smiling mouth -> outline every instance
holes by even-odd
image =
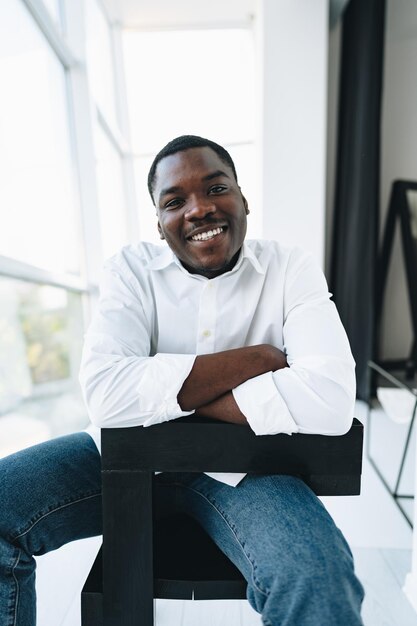
[[[196,234],[190,237],[189,239],[193,241],[207,241],[212,239],[222,233],[225,229],[225,227],[216,227],[218,228],[209,229],[205,231]]]

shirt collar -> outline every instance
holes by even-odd
[[[244,242],[239,259],[234,269],[242,264],[244,258],[248,259],[248,260],[252,265],[256,271],[260,274],[264,275],[266,273],[266,269],[262,267],[261,263],[253,251],[246,242]]]
[[[147,266],[149,270],[160,270],[164,269],[177,260],[171,249],[167,246],[162,248],[160,253],[148,262]]]
[[[169,247],[165,247],[159,255],[150,260],[147,266],[149,270],[162,270],[174,263],[183,271],[189,274],[189,272],[185,269]],[[248,260],[259,274],[265,274],[265,270],[252,250],[245,241],[244,242],[238,259],[234,267],[227,274],[235,273],[239,270],[243,263],[244,258]]]

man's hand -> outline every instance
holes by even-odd
[[[288,366],[285,355],[282,351],[269,344],[261,344],[205,355],[197,356],[192,369],[184,383],[178,395],[178,401],[182,411],[197,410],[204,406],[204,411],[209,411],[209,404],[212,410],[220,408],[214,405],[215,401],[220,401],[227,394],[227,400],[223,399],[224,408],[229,407],[230,411],[233,406],[235,410],[230,413],[239,419],[238,412],[242,416],[231,394],[227,393],[247,380],[270,371],[274,371]],[[200,415],[204,412],[199,410]]]

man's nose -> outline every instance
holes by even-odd
[[[208,215],[212,214],[216,211],[216,207],[212,200],[208,198],[195,198],[185,213],[185,218],[192,221],[202,219]]]

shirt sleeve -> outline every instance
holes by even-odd
[[[151,356],[151,330],[153,322],[149,294],[141,293],[139,285],[133,284],[116,268],[107,264],[104,268],[100,285],[100,296],[97,310],[85,337],[79,378],[83,394],[92,423],[100,427],[127,427],[140,425],[147,426],[190,414],[194,411],[182,411],[177,401],[177,396],[194,363],[196,355],[186,354],[156,354]]]
[[[287,270],[284,291],[284,312],[283,341],[289,367],[250,379],[233,390],[235,400],[256,435],[299,432],[332,435],[341,435],[348,431],[352,423],[356,390],[354,362],[347,337],[330,294],[322,271],[310,256],[296,249],[291,255]]]

